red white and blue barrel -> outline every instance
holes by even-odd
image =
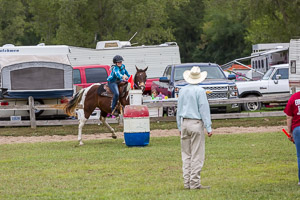
[[[124,122],[124,134],[125,144],[128,146],[145,146],[149,144],[150,136],[150,126],[149,111],[147,106],[143,105],[129,105],[125,106],[123,118]]]

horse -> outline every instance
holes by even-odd
[[[110,130],[112,134],[112,138],[116,139],[117,137],[114,130],[106,121],[107,114],[111,113],[111,109],[112,99],[113,95],[109,89],[107,84],[96,83],[86,88],[84,88],[77,92],[73,98],[68,102],[64,108],[65,113],[70,116],[74,116],[77,105],[80,104],[83,106],[82,110],[78,110],[84,115],[79,119],[78,136],[79,145],[83,145],[82,138],[82,129],[87,121],[94,110],[98,107],[101,112],[100,118],[99,120]],[[129,105],[129,99],[128,97],[130,88],[130,84],[127,82],[121,82],[119,85],[119,96],[118,105],[120,109],[122,115],[122,109],[125,105]],[[134,89],[140,89],[145,90],[145,85],[147,78],[146,72],[148,68],[147,66],[145,69],[139,69],[136,65],[136,73],[134,77]]]

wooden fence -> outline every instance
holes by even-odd
[[[29,110],[30,116],[30,120],[14,121],[0,121],[0,126],[31,126],[31,128],[36,128],[36,126],[46,126],[69,125],[78,125],[78,119],[54,120],[36,120],[34,109],[43,110],[52,110],[63,109],[64,104],[58,105],[34,105],[34,99],[30,96],[28,100],[29,104],[27,105],[1,106],[0,105],[0,110]],[[223,104],[238,104],[250,102],[286,103],[291,95],[287,94],[288,95],[279,95],[275,97],[259,97],[243,98],[235,99],[213,100],[209,100],[210,105]],[[212,114],[212,119],[226,119],[239,118],[260,117],[281,116],[285,116],[284,111],[276,111],[272,112],[258,112],[236,113],[232,113]],[[154,101],[145,101],[143,104],[150,108],[171,107],[177,105],[177,99],[166,99],[168,100]],[[150,120],[153,121],[176,121],[176,117],[151,117]],[[107,118],[107,123],[119,123],[122,121],[115,119]],[[102,123],[98,120],[93,120],[89,119],[86,124],[99,124]],[[83,107],[78,106],[78,110]]]

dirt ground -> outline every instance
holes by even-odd
[[[53,136],[38,136],[26,137],[0,136],[0,145],[3,144],[28,143],[47,142],[73,141],[77,141],[77,135],[73,135],[61,136],[55,135]],[[277,132],[282,130],[282,128],[287,128],[284,126],[272,126],[268,127],[225,127],[221,128],[213,129],[213,134],[233,134],[254,133]],[[170,130],[151,130],[150,133],[150,137],[160,137],[175,136],[179,136],[179,131],[176,129],[172,129]],[[112,139],[111,137],[111,133],[102,133],[100,134],[93,134],[87,135],[83,134],[82,137],[83,141],[89,140],[102,139]],[[123,134],[124,133],[120,132],[115,133],[117,134],[118,138],[123,138]]]

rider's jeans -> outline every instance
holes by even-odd
[[[108,85],[111,91],[114,95],[113,96],[112,107],[111,105],[112,111],[113,111],[116,105],[119,98],[119,96],[118,83],[114,82],[108,82]]]
[[[299,126],[295,128],[294,128],[293,132],[293,136],[295,143],[297,153],[298,169],[298,180],[300,183],[300,126]]]

